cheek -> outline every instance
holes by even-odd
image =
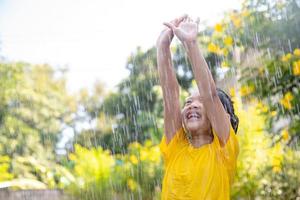
[[[181,112],[181,117],[183,121],[185,118],[185,110],[187,109],[183,108]]]
[[[185,118],[183,113],[184,113],[182,110],[181,115],[181,120],[183,124],[185,120]]]

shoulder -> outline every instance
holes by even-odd
[[[167,143],[165,134],[162,138],[162,139],[159,145],[161,153],[162,153],[165,159],[169,158],[172,154],[173,154],[185,144],[188,142],[186,136],[185,132],[182,126],[179,130],[177,130],[175,134],[169,143]]]
[[[236,159],[239,152],[239,149],[238,138],[233,129],[231,125],[230,124],[230,129],[228,138],[225,144],[222,147],[215,131],[215,130],[212,131],[214,136],[213,142],[212,142],[215,147],[220,150],[221,153],[227,157],[231,157]]]

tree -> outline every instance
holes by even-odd
[[[47,65],[32,65],[20,62],[15,63],[3,62],[0,65],[0,85],[1,89],[0,98],[0,154],[9,157],[9,172],[13,174],[14,178],[33,178],[41,181],[45,181],[45,171],[33,170],[36,165],[43,165],[42,170],[46,165],[51,173],[56,174],[55,170],[56,166],[55,153],[56,145],[60,135],[65,127],[72,125],[73,121],[72,113],[76,112],[76,103],[73,97],[67,93],[66,89],[64,71],[56,71],[51,67]],[[39,160],[34,162],[31,160]],[[53,181],[50,185],[53,186]]]
[[[299,92],[300,80],[300,7],[299,2],[292,0],[282,2],[260,1],[246,1],[243,8],[248,10],[249,15],[241,19],[244,25],[239,32],[239,37],[246,41],[247,48],[244,54],[249,55],[252,49],[259,53],[252,58],[258,61],[245,63],[243,68],[241,81],[243,84],[242,91],[243,89],[245,99],[249,99],[253,97],[260,99],[267,105],[265,111],[269,124],[268,128],[270,132],[278,135],[287,128],[289,140],[288,144],[295,144],[296,139],[300,137],[300,131],[299,104],[300,90]],[[283,136],[278,139],[285,139]]]

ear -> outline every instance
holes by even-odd
[[[230,114],[228,114],[227,112],[227,116],[230,121],[231,118]]]

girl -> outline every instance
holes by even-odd
[[[235,133],[238,127],[238,119],[234,113],[232,102],[227,94],[221,90],[217,89],[204,57],[202,55],[197,42],[198,24],[193,21],[186,15],[164,24],[169,27],[162,32],[157,41],[157,59],[160,83],[163,91],[164,107],[164,125],[165,133],[160,144],[160,148],[163,155],[165,172],[162,187],[162,199],[174,200],[177,199],[221,200],[230,198],[230,187],[234,176],[239,148]],[[170,44],[174,35],[182,42],[189,58],[197,85],[198,91],[187,98],[182,110],[180,109],[179,94],[179,85],[172,65],[170,49]]]

